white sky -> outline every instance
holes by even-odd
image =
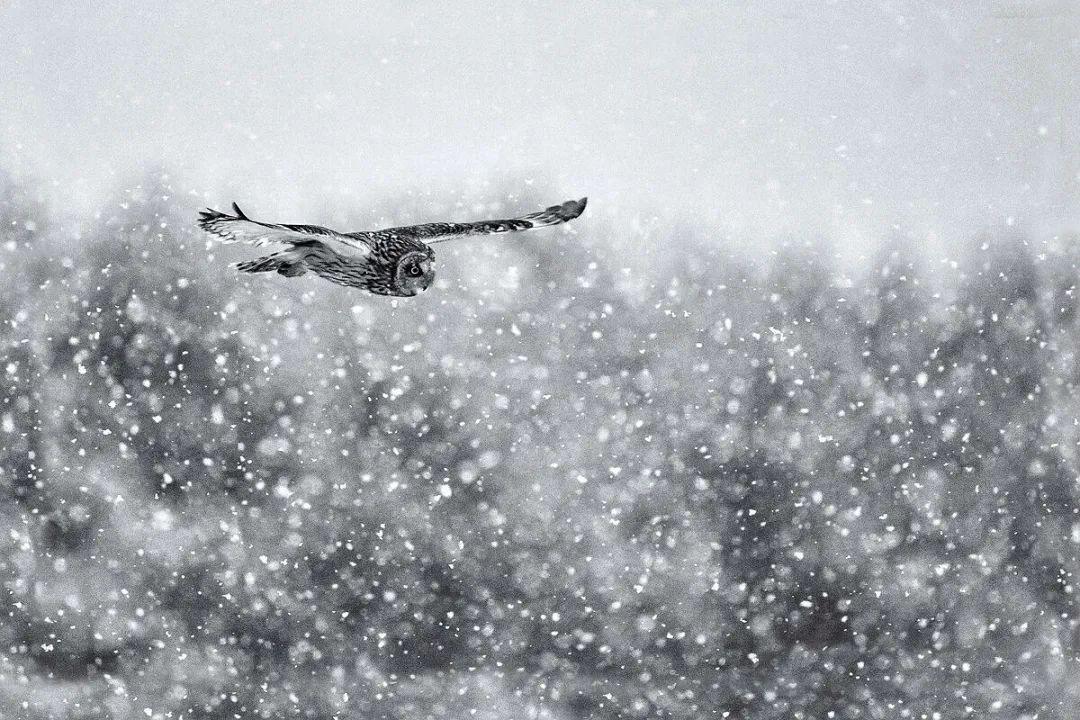
[[[485,182],[547,181],[566,196],[591,195],[593,211],[628,220],[654,215],[752,237],[811,232],[854,243],[887,235],[894,224],[916,233],[961,234],[999,225],[1012,214],[1024,228],[1051,228],[1080,219],[1080,18],[1071,3],[1009,0],[957,3],[764,1],[668,3],[621,2],[417,3],[371,3],[141,2],[98,0],[57,4],[10,0],[0,3],[0,167],[49,183],[54,201],[85,212],[152,163],[162,165],[212,201],[244,200],[260,212],[293,220],[333,202],[364,205],[412,190],[461,190],[482,198]]]

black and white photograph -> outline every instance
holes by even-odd
[[[390,1],[0,0],[0,720],[1080,720],[1080,6],[1071,0]]]

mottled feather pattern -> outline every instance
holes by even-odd
[[[233,266],[239,271],[249,273],[276,272],[286,277],[297,277],[306,273],[308,269],[303,261],[305,256],[291,250],[261,257],[254,260],[237,263]]]
[[[412,296],[428,288],[434,279],[434,252],[429,245],[456,237],[518,231],[564,223],[579,216],[586,206],[586,197],[517,218],[466,223],[433,223],[345,234],[316,225],[262,223],[251,219],[234,202],[232,215],[209,209],[200,213],[199,226],[225,243],[242,242],[258,246],[273,243],[288,245],[289,249],[236,264],[237,270],[247,273],[275,272],[286,277],[297,277],[310,271],[336,284],[360,288],[377,295]]]
[[[376,247],[374,252],[362,262],[356,262],[336,254],[326,248],[317,248],[305,258],[305,264],[312,272],[325,279],[340,285],[362,288],[374,294],[392,296],[395,260],[383,253]]]
[[[422,238],[431,244],[442,242],[459,236],[492,234],[519,231],[565,223],[578,217],[584,210],[587,203],[587,197],[557,205],[519,218],[485,221],[470,223],[434,223],[410,227],[416,237]]]

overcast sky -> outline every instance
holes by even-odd
[[[226,201],[238,193],[250,206],[295,220],[329,203],[368,203],[410,190],[463,190],[470,198],[483,197],[485,181],[550,183],[556,192],[593,197],[593,210],[628,222],[654,215],[678,221],[710,223],[740,236],[820,232],[851,243],[882,236],[897,224],[914,233],[959,234],[1002,224],[1010,214],[1026,227],[1077,221],[1080,162],[1080,21],[1068,2],[907,3],[903,2],[629,2],[413,3],[314,3],[85,1],[46,6],[27,0],[8,0],[0,5],[0,167],[50,183],[54,200],[85,211],[152,162],[173,170],[189,188]]]

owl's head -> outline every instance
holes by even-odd
[[[404,254],[399,258],[394,271],[394,291],[403,296],[414,296],[425,290],[432,284],[434,277],[433,254],[429,252],[413,251]]]

